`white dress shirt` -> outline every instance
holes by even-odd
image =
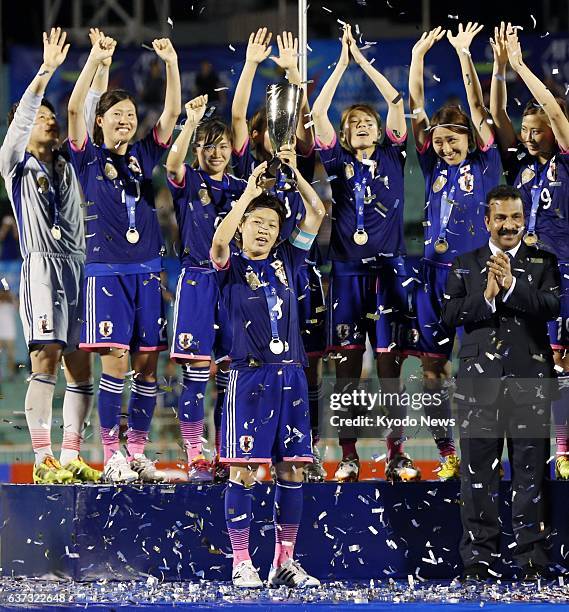
[[[515,257],[521,246],[521,240],[516,246],[509,250],[504,252],[511,255],[510,265],[512,261]],[[513,291],[515,286],[516,280],[515,276],[514,276],[510,287],[501,301],[506,302],[509,297]],[[493,244],[492,240],[490,238],[489,243],[489,247],[493,255],[495,256],[499,253],[503,252],[500,248]],[[496,311],[495,298],[490,301],[485,298],[486,302],[491,309],[493,314]]]

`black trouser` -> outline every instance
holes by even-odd
[[[499,401],[489,406],[459,406],[459,413],[461,457],[461,515],[463,530],[460,552],[465,567],[481,562],[491,565],[499,552],[500,534],[503,529],[499,521],[499,508],[500,460],[506,435],[512,474],[512,525],[516,543],[513,554],[515,564],[521,567],[528,564],[546,565],[548,560],[544,545],[549,532],[546,526],[543,486],[549,449],[549,403],[533,405],[516,405],[508,394],[501,393]]]

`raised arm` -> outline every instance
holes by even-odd
[[[181,86],[177,55],[175,50],[171,42],[167,37],[160,39],[155,39],[152,43],[153,48],[159,57],[165,62],[166,68],[166,87],[164,109],[156,125],[156,134],[160,142],[165,143],[169,141],[181,111]]]
[[[100,63],[112,57],[117,42],[112,38],[101,35],[92,47],[91,51],[76,83],[68,103],[68,135],[70,143],[77,147],[81,147],[85,141],[87,136],[87,130],[85,121],[84,110],[85,102],[90,85],[92,82]]]
[[[247,111],[250,98],[253,81],[258,65],[266,59],[270,54],[272,47],[268,46],[272,35],[265,26],[264,28],[259,28],[256,33],[250,33],[246,54],[246,58],[245,63],[236,87],[232,104],[232,124],[233,148],[237,151],[241,150],[248,138]]]
[[[85,121],[90,138],[92,138],[95,124],[96,112],[97,105],[100,99],[102,94],[106,92],[108,87],[110,67],[113,58],[108,58],[100,63],[92,82],[85,101],[84,110]],[[100,36],[104,37],[104,33],[97,28],[91,28],[89,32],[89,37],[92,45],[95,45]]]
[[[472,121],[481,143],[486,146],[493,140],[493,132],[488,121],[490,117],[488,111],[484,105],[482,90],[470,51],[470,47],[473,39],[484,27],[475,23],[469,22],[464,26],[459,23],[458,32],[454,37],[448,30],[447,38],[458,54],[465,88]]]
[[[422,150],[427,138],[427,131],[429,127],[429,119],[425,107],[424,84],[424,57],[431,47],[445,35],[445,31],[440,26],[430,31],[423,33],[421,37],[414,46],[412,50],[411,61],[409,73],[409,104],[411,115],[411,125],[417,148]]]
[[[342,45],[340,56],[333,71],[321,90],[313,105],[312,112],[312,118],[314,122],[316,136],[322,143],[331,144],[335,134],[334,128],[328,117],[328,111],[334,95],[341,78],[349,64],[349,37],[351,33],[351,28],[348,23],[344,28],[343,36],[341,41]]]
[[[254,169],[249,178],[245,189],[238,201],[234,204],[231,210],[223,219],[217,228],[213,238],[211,252],[211,258],[217,267],[221,268],[225,267],[230,256],[230,244],[233,239],[249,203],[256,197],[262,193],[262,189],[258,184],[260,178],[266,170],[267,166],[267,162],[263,162]]]
[[[520,77],[524,82],[537,102],[543,109],[547,115],[557,142],[559,147],[563,150],[569,150],[569,121],[562,110],[554,96],[544,84],[527,66],[523,60],[521,46],[518,39],[516,31],[511,28],[506,33],[508,57],[512,68]]]
[[[298,39],[290,32],[283,32],[282,35],[277,35],[277,45],[279,52],[278,57],[273,56],[269,57],[282,69],[286,71],[286,79],[292,84],[302,88],[302,101],[296,133],[297,143],[299,150],[303,153],[308,153],[314,148],[314,140],[313,131],[309,128],[305,128],[306,124],[310,123],[310,110],[306,93],[306,89],[301,81],[301,77],[298,67]]]
[[[36,75],[26,90],[17,109],[13,120],[8,129],[0,150],[0,170],[5,177],[14,168],[16,164],[23,160],[38,109],[48,84],[55,71],[65,60],[70,45],[65,43],[66,33],[59,28],[52,28],[49,34],[43,32],[43,61]]]
[[[291,168],[294,172],[297,183],[297,189],[303,201],[305,209],[305,214],[303,218],[297,225],[300,230],[313,235],[317,234],[326,213],[324,205],[314,189],[298,170],[294,151],[287,150],[284,146],[278,154],[278,157]]]
[[[391,84],[364,56],[358,47],[356,41],[350,33],[349,38],[349,47],[351,55],[355,61],[374,84],[381,94],[387,103],[388,109],[386,123],[386,128],[392,132],[399,139],[405,138],[407,131],[405,116],[404,102],[401,95]]]
[[[185,172],[184,162],[188,151],[191,140],[197,126],[203,117],[207,107],[208,99],[208,95],[202,95],[187,102],[185,106],[187,118],[178,137],[173,145],[170,149],[166,162],[166,166],[168,177],[173,179],[176,183],[181,184],[184,178]]]
[[[517,137],[512,123],[507,112],[507,96],[506,73],[508,58],[506,43],[506,24],[502,21],[499,28],[494,27],[494,39],[490,38],[490,42],[493,52],[494,59],[490,93],[490,113],[492,117],[499,146],[503,154],[507,154],[509,149],[516,147],[517,143]],[[512,24],[507,24],[510,29]]]

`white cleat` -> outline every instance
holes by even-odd
[[[298,588],[319,587],[321,583],[318,579],[308,574],[301,566],[298,561],[291,558],[277,568],[271,567],[268,578],[268,587],[286,586],[292,588]]]
[[[144,483],[152,483],[167,481],[167,473],[156,468],[155,464],[156,462],[149,459],[143,454],[135,454],[130,463],[130,467],[137,475],[137,479]]]
[[[338,465],[337,469],[334,476],[335,480],[341,483],[348,482],[357,482],[359,478],[360,467],[359,460],[355,458],[343,458]]]
[[[137,480],[139,476],[138,473],[132,470],[128,462],[124,456],[120,451],[116,451],[105,465],[102,478],[103,482],[114,484],[126,484],[131,483]]]
[[[264,585],[256,569],[254,567],[251,560],[244,560],[232,569],[232,581],[234,586],[241,588],[260,588]]]

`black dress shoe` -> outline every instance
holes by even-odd
[[[547,574],[547,569],[543,566],[534,564],[530,562],[529,564],[525,565],[521,568],[521,582],[535,582],[539,579],[545,578]]]
[[[478,563],[467,567],[465,567],[463,573],[461,577],[461,582],[464,584],[477,584],[485,582],[489,579],[488,568],[487,566],[483,564]]]

